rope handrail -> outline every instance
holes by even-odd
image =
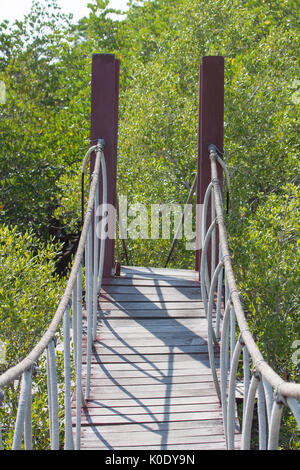
[[[251,430],[255,397],[258,392],[258,406],[260,438],[260,448],[276,449],[278,445],[282,408],[285,404],[290,408],[300,428],[300,384],[284,381],[265,360],[258,347],[249,328],[236,283],[231,260],[224,217],[222,195],[217,169],[217,162],[221,165],[229,183],[229,175],[224,161],[218,156],[216,145],[210,145],[208,149],[211,162],[211,181],[205,193],[202,222],[201,287],[205,311],[208,322],[208,346],[211,369],[213,374],[216,391],[222,406],[225,434],[228,448],[233,450],[234,444],[235,396],[238,364],[241,353],[243,352],[244,373],[244,397],[242,443],[242,449],[250,448]],[[221,385],[219,382],[215,360],[213,344],[221,341],[220,374]],[[223,280],[223,273],[225,282],[225,293],[222,332],[220,339],[219,335],[219,327],[221,319],[221,303]],[[206,223],[209,199],[211,199],[211,225],[206,229]],[[216,322],[215,330],[213,324],[213,308],[216,291],[217,293]],[[208,273],[208,247],[211,242],[211,279]],[[219,236],[219,260],[216,264],[217,251],[216,246],[216,229]],[[269,438],[267,443],[267,428],[265,420],[265,408],[268,408],[268,422]],[[252,360],[252,380],[250,380],[250,360]],[[236,341],[236,323],[239,329],[239,337]]]
[[[82,268],[84,256],[86,257],[86,297],[88,332],[86,398],[89,394],[89,384],[92,342],[96,335],[97,307],[97,297],[101,286],[103,270],[103,262],[105,246],[105,238],[102,239],[100,255],[98,265],[98,243],[94,243],[94,259],[92,259],[93,243],[97,238],[97,210],[99,202],[99,183],[100,165],[102,170],[103,196],[103,206],[102,217],[105,213],[107,198],[107,180],[104,147],[105,143],[103,139],[99,139],[97,144],[90,148],[85,156],[82,167],[82,173],[85,174],[88,158],[92,152],[96,153],[94,168],[91,178],[88,202],[78,246],[66,287],[49,327],[37,344],[23,360],[3,373],[0,377],[0,407],[4,397],[2,389],[15,380],[22,378],[20,395],[14,436],[13,449],[21,449],[23,430],[24,425],[24,440],[25,448],[31,448],[33,438],[27,439],[32,430],[26,425],[28,414],[26,410],[31,394],[31,381],[36,363],[45,351],[47,351],[47,375],[49,402],[49,414],[51,449],[58,449],[59,443],[56,365],[54,348],[55,336],[62,322],[64,332],[63,336],[65,357],[65,402],[66,406],[65,449],[70,449],[74,447],[72,432],[71,414],[70,375],[70,310],[72,304],[72,310],[74,353],[74,358],[76,373],[76,439],[75,448],[80,449],[80,414],[81,406],[85,404],[82,389],[81,364],[82,356]],[[1,422],[0,424],[0,449],[1,447]]]
[[[300,384],[283,381],[281,377],[267,364],[255,342],[253,337],[249,329],[245,314],[241,303],[233,271],[229,250],[226,231],[223,214],[222,204],[220,194],[220,187],[219,180],[217,176],[216,159],[215,153],[211,152],[210,156],[212,163],[212,184],[213,182],[217,218],[217,222],[219,229],[220,240],[223,256],[225,268],[227,272],[229,289],[242,336],[245,343],[253,359],[257,369],[279,393],[279,386],[280,388],[280,393],[285,396],[288,396],[300,399]]]

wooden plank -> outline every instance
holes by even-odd
[[[114,331],[110,336],[108,331],[106,332],[98,331],[97,340],[109,346],[120,345],[126,346],[130,345],[132,347],[144,345],[146,346],[150,346],[152,340],[154,346],[163,345],[171,347],[175,347],[181,344],[186,345],[190,344],[193,345],[201,345],[206,344],[206,340],[203,338],[204,334],[204,330],[200,331],[197,331],[197,333],[189,332],[182,333],[180,338],[177,337],[181,330],[178,329],[174,331],[163,330],[160,332],[150,332],[146,330],[138,331],[126,335],[121,331]]]
[[[103,308],[99,315],[101,319],[104,318],[131,319],[146,318],[201,318],[205,317],[204,309],[180,309],[176,310],[160,309],[152,309],[142,310],[137,310],[135,309],[131,310],[127,308],[123,309],[117,308],[114,310],[107,310]]]
[[[129,318],[123,323],[119,322],[114,325],[108,322],[105,324],[99,324],[97,330],[102,337],[108,333],[111,335],[122,334],[123,339],[133,336],[137,334],[145,337],[155,335],[160,337],[163,333],[167,334],[168,333],[182,335],[194,336],[196,337],[200,335],[204,336],[206,324],[207,324],[206,319],[190,319],[189,323],[182,324],[180,320],[175,319],[171,322],[170,318],[165,324],[163,319],[157,319],[154,323],[151,318],[150,323],[146,323],[142,320],[136,319],[136,324],[133,326],[125,324],[130,322]]]
[[[182,310],[184,302],[175,302],[171,300],[162,302],[162,301],[141,302],[139,301],[134,302],[130,301],[122,302],[115,302],[103,301],[99,302],[100,310],[113,310],[122,308],[132,310],[153,310],[154,308],[161,309],[166,309],[175,310],[177,309]],[[202,301],[194,300],[188,302],[188,306],[185,304],[186,308],[193,309],[204,310],[203,303]]]
[[[105,289],[108,287],[125,286],[148,287],[177,287],[200,288],[199,280],[195,280],[186,278],[177,278],[167,277],[154,279],[148,276],[144,278],[128,277],[123,276],[117,277],[116,276],[111,278],[104,278],[102,284]]]
[[[135,356],[142,357],[146,360],[149,361],[149,360],[154,361],[162,356],[171,358],[176,355],[176,356],[180,357],[186,354],[196,358],[200,355],[199,359],[202,360],[203,355],[209,356],[208,355],[207,349],[206,345],[202,345],[194,347],[189,351],[186,351],[184,346],[182,350],[178,350],[173,352],[172,348],[164,347],[157,347],[157,352],[156,350],[152,351],[145,349],[146,352],[142,353],[138,346],[137,349],[127,348],[129,347],[124,346],[122,351],[121,347],[112,350],[103,348],[103,345],[96,344],[93,350],[93,354],[101,361],[106,360],[109,362],[116,362],[117,357],[126,358],[134,362]],[[214,346],[215,355],[219,355],[218,346]],[[84,343],[83,348],[83,355],[86,356],[86,346]],[[152,358],[149,359],[151,354]]]
[[[175,276],[181,278],[186,276],[192,279],[197,279],[198,273],[193,270],[182,269],[160,268],[149,267],[131,266],[122,266],[121,271],[121,275],[134,275],[139,274],[153,276],[158,275],[166,277],[171,278]]]
[[[110,407],[114,409],[116,408],[122,410],[123,407],[133,407],[137,405],[137,400],[133,398],[128,397],[121,400],[117,398],[108,397],[108,398],[102,397],[98,399],[89,399],[87,403],[88,403],[88,410],[92,407]],[[201,404],[208,404],[210,407],[210,404],[214,403],[219,405],[219,399],[214,395],[207,395],[203,396],[172,397],[172,404],[174,405]],[[151,397],[149,398],[145,398],[142,400],[143,406],[147,407],[152,406],[166,405],[166,399],[163,397]],[[71,405],[75,408],[75,402]]]
[[[173,353],[171,354],[179,353],[177,354],[186,353],[202,353],[207,351],[207,345],[196,346],[190,345],[186,345],[179,347],[177,346],[173,348],[166,346],[142,346],[134,348],[128,346],[120,345],[122,346],[117,346],[112,350],[108,345],[101,343],[100,345],[97,341],[94,345],[94,350],[103,355],[112,353],[117,354],[124,355],[133,353],[142,355],[153,354],[162,354]],[[86,343],[83,344],[83,350],[87,349],[86,348]]]
[[[200,367],[195,370],[195,368],[183,367],[185,368],[166,368],[162,369],[162,366],[147,370],[138,365],[129,369],[128,367],[124,368],[114,369],[113,375],[110,374],[108,368],[99,366],[98,367],[93,363],[91,370],[92,377],[112,377],[116,380],[123,377],[133,378],[138,377],[147,377],[165,379],[169,377],[179,377],[193,374],[197,377],[202,375],[205,376],[210,373],[208,366],[200,368]]]
[[[200,345],[207,344],[207,340],[199,336],[191,335],[179,338],[177,335],[168,335],[160,335],[160,337],[155,336],[144,338],[139,337],[135,336],[127,339],[127,340],[120,338],[113,337],[111,338],[106,338],[104,342],[99,334],[97,337],[97,341],[111,347],[123,346],[128,344],[130,338],[130,347],[147,346],[163,346],[174,347],[184,345]]]
[[[165,286],[137,286],[131,285],[127,286],[121,285],[108,285],[101,289],[101,294],[123,294],[134,295],[139,294],[143,295],[156,294],[166,294],[173,295],[184,294],[188,299],[190,294],[193,295],[198,294],[199,298],[201,297],[201,293],[199,285],[191,287]]]
[[[157,370],[163,374],[167,371],[170,375],[182,369],[190,370],[194,368],[195,374],[197,370],[201,371],[205,370],[210,369],[210,364],[208,360],[207,361],[203,360],[198,362],[190,363],[192,362],[178,362],[171,364],[167,362],[163,362],[158,365],[154,363],[145,362],[137,363],[136,364],[127,362],[117,363],[106,363],[108,364],[98,363],[96,364],[92,363],[92,372],[95,373],[101,369],[109,372],[116,371],[132,371],[137,370],[141,373],[151,373]]]
[[[170,294],[166,293],[142,294],[137,293],[134,295],[126,293],[120,294],[117,293],[113,294],[101,294],[100,301],[102,304],[106,302],[117,302],[121,303],[132,302],[183,302],[195,301],[200,302],[201,300],[199,293],[196,292],[187,296],[177,293],[176,295],[171,293]]]
[[[205,333],[204,329],[202,330],[198,329],[197,332],[189,331],[183,332],[178,328],[174,330],[162,329],[160,332],[158,331],[151,332],[145,329],[135,330],[134,332],[125,334],[120,330],[116,331],[115,329],[110,336],[109,331],[98,330],[98,339],[107,343],[108,344],[115,339],[116,340],[122,341],[124,345],[129,343],[133,345],[130,341],[141,340],[148,340],[148,342],[153,340],[155,345],[155,342],[161,340],[166,344],[171,346],[174,340],[175,345],[179,343],[181,339],[184,345],[187,340],[191,340],[191,344],[196,344],[199,340],[199,344],[203,344],[202,340]],[[179,334],[182,338],[177,338]],[[112,335],[114,338],[110,339]]]
[[[133,390],[134,394],[128,391],[123,388],[117,390],[116,386],[114,391],[103,390],[98,387],[97,388],[93,387],[90,395],[90,399],[93,400],[107,398],[115,398],[119,400],[128,397],[133,397],[136,399],[140,399],[149,398],[153,397],[160,398],[164,397],[165,399],[169,398],[171,399],[174,397],[184,397],[195,396],[199,397],[204,396],[214,396],[215,394],[213,388],[200,388],[192,386],[189,384],[188,388],[173,389],[164,391],[152,389],[144,390],[143,389],[139,390],[137,388]]]
[[[101,381],[99,386],[93,386],[88,401],[99,401],[103,404],[105,400],[117,400],[121,401],[129,399],[135,401],[135,404],[142,404],[151,399],[156,400],[161,399],[165,402],[172,403],[174,398],[190,398],[194,397],[196,403],[198,403],[200,399],[210,397],[212,401],[219,402],[215,390],[213,382],[206,382],[205,384],[201,384],[201,382],[169,384],[162,385],[160,384],[151,385],[153,384],[125,385],[126,386],[119,385],[118,379],[115,379],[112,385],[101,385]],[[84,385],[82,389],[86,389]]]
[[[158,433],[179,431],[179,433],[185,432],[189,435],[195,435],[194,432],[199,433],[199,435],[208,435],[216,431],[218,434],[223,426],[219,420],[210,420],[175,421],[167,422],[164,421],[160,422],[149,422],[146,426],[141,423],[126,423],[118,425],[116,424],[110,425],[110,424],[98,426],[96,425],[86,426],[82,427],[82,436],[88,436],[97,433],[108,439],[111,434],[112,439],[122,439],[122,434],[127,434],[132,433],[136,435],[144,432],[149,434]]]
[[[121,449],[125,447],[138,447],[142,449],[146,446],[157,446],[186,444],[203,443],[224,443],[225,440],[221,433],[219,434],[214,433],[207,435],[193,435],[180,433],[181,435],[166,432],[152,434],[147,437],[149,438],[144,438],[144,435],[140,436],[133,436],[130,434],[127,435],[123,434],[120,440],[114,439],[108,439],[106,443],[115,448]],[[92,442],[97,442],[96,434],[89,434],[85,435],[89,437],[89,444]]]
[[[176,275],[168,276],[166,273],[165,275],[159,274],[154,274],[152,275],[148,273],[138,272],[134,274],[130,273],[129,274],[125,274],[121,272],[121,276],[117,279],[124,280],[128,280],[133,282],[138,281],[146,281],[144,282],[152,281],[156,282],[161,281],[169,282],[170,283],[178,281],[179,282],[185,281],[188,282],[198,282],[199,286],[199,275],[194,276],[184,275],[186,276]]]
[[[136,334],[144,336],[153,335],[161,336],[162,333],[171,333],[181,335],[193,335],[195,336],[204,335],[207,328],[207,322],[205,318],[199,319],[157,319],[154,321],[151,319],[147,320],[139,319],[135,319],[135,324],[131,326],[130,322],[133,320],[128,319],[123,322],[116,320],[104,320],[101,325],[99,322],[97,330],[102,337],[107,334],[113,335],[117,334],[121,334],[123,338],[125,338],[136,335]]]
[[[205,317],[187,317],[183,316],[177,317],[152,317],[147,315],[148,310],[144,317],[140,316],[137,317],[133,316],[122,318],[114,315],[103,318],[99,318],[97,331],[100,333],[102,332],[111,331],[112,335],[122,331],[125,339],[127,329],[128,337],[136,332],[153,333],[157,332],[157,328],[153,325],[157,324],[161,324],[164,330],[172,331],[172,325],[174,325],[173,331],[176,332],[188,333],[198,337],[200,335],[204,336],[202,332],[207,323]],[[133,320],[137,323],[131,329],[130,325],[130,320]],[[151,320],[152,326],[150,322],[148,325],[144,323],[144,320]],[[114,320],[117,322],[113,327],[110,320]],[[165,319],[166,323],[158,323],[158,322]],[[169,328],[167,321],[171,320],[175,323],[169,323]],[[215,327],[215,320],[213,320],[213,324]]]
[[[142,339],[153,341],[159,340],[163,340],[167,344],[172,344],[173,338],[177,343],[179,340],[178,335],[180,335],[183,342],[187,339],[196,340],[201,340],[205,333],[205,329],[197,329],[197,332],[189,331],[183,331],[179,328],[173,330],[171,329],[163,329],[160,331],[157,330],[152,332],[143,328],[126,334],[121,330],[115,330],[111,332],[110,331],[98,330],[98,337],[103,341],[109,341],[112,335],[117,339],[122,340],[125,344],[133,340],[138,339],[138,340]]]
[[[149,302],[147,303],[158,302],[158,303],[175,302],[186,303],[191,301],[196,302],[201,302],[201,298],[198,293],[190,294],[190,296],[181,295],[179,294],[175,295],[171,294],[161,294],[157,293],[144,295],[145,294],[138,294],[134,295],[130,294],[119,294],[102,294],[99,301],[103,304],[106,302],[115,303],[121,303],[126,305],[127,302],[137,302],[142,303]]]
[[[98,325],[97,332],[101,339],[115,337],[121,337],[124,341],[137,336],[147,338],[155,337],[160,338],[172,336],[178,339],[178,335],[182,338],[189,337],[195,338],[202,337],[202,338],[206,336],[205,322],[201,323],[198,325],[190,325],[190,328],[184,326],[179,323],[172,325],[161,325],[161,330],[153,321],[153,326],[145,326],[136,324],[134,328],[127,328],[126,326],[112,327],[110,328],[105,325]]]
[[[165,272],[165,273],[161,272],[160,274],[159,272],[153,273],[140,271],[132,272],[127,272],[121,271],[121,275],[120,278],[139,279],[143,279],[166,280],[173,281],[185,279],[186,280],[192,281],[199,282],[199,275],[197,275],[193,272],[192,271],[190,275],[190,272],[183,273],[182,275],[175,272],[175,270],[173,274],[169,275]]]
[[[182,376],[171,376],[161,379],[157,378],[145,377],[139,377],[131,378],[133,377],[117,378],[113,377],[109,378],[105,377],[92,376],[93,382],[93,386],[103,386],[116,385],[117,380],[118,385],[123,387],[129,385],[150,385],[152,386],[158,383],[166,384],[177,384],[196,383],[198,384],[203,383],[212,382],[213,380],[210,374],[204,375],[206,374],[201,375],[196,375],[188,376],[190,375]]]
[[[115,409],[111,407],[88,407],[88,414],[91,416],[114,416],[121,413],[125,416],[151,414],[155,416],[159,414],[169,413],[170,414],[196,412],[220,411],[220,405],[216,403],[191,404],[175,405],[166,403],[162,405],[153,406],[149,407],[150,406],[123,406],[121,411],[119,408]]]
[[[197,362],[193,362],[192,367],[197,366],[198,362],[202,363],[208,358],[208,354],[204,351],[198,351],[187,353],[183,350],[180,354],[175,354],[171,355],[165,354],[153,354],[153,357],[150,361],[149,356],[151,354],[136,354],[137,358],[137,362],[143,362],[154,363],[157,359],[157,362],[172,362],[176,363],[185,361],[192,360]],[[101,350],[94,350],[94,354],[99,362],[100,363],[109,359],[113,360],[107,362],[115,362],[117,357],[119,357],[121,362],[125,361],[135,363],[133,355],[132,358],[130,356],[135,354],[134,348],[131,352],[131,354],[126,355],[119,354],[115,354],[113,344],[112,346],[107,340],[104,344],[112,349],[111,358],[107,358],[108,354],[101,355]],[[116,348],[128,343],[119,341],[116,344]],[[214,350],[216,351],[216,360],[218,357],[218,351]],[[199,348],[204,345],[200,344]],[[143,344],[136,346],[137,348]],[[146,338],[141,338],[144,339],[146,342]]]
[[[127,331],[135,330],[136,328],[143,327],[153,330],[158,327],[159,328],[166,326],[173,328],[177,326],[182,328],[187,327],[194,326],[199,324],[207,327],[207,322],[206,318],[196,318],[188,319],[190,318],[175,319],[171,318],[161,319],[156,319],[153,323],[153,320],[148,318],[134,319],[129,318],[125,320],[121,321],[107,318],[99,318],[98,324],[102,327],[118,328],[122,328],[127,329]]]
[[[106,303],[117,303],[122,304],[125,308],[127,303],[142,303],[140,304],[149,303],[160,304],[173,302],[173,304],[178,302],[186,304],[192,302],[196,302],[202,305],[201,307],[202,309],[204,305],[201,298],[198,293],[191,294],[190,297],[184,295],[162,294],[157,293],[153,294],[147,294],[147,295],[136,293],[135,295],[129,294],[119,294],[102,294],[99,300],[100,303],[104,308]],[[180,308],[184,307],[181,304]]]
[[[91,433],[83,433],[83,435],[88,442],[89,446],[97,448],[97,441],[99,445],[99,437],[101,436],[102,440],[102,444],[113,449],[124,450],[125,447],[132,448],[136,450],[144,450],[146,445],[149,449],[149,445],[151,445],[151,449],[155,448],[163,448],[169,445],[169,449],[173,449],[173,446],[178,445],[183,442],[187,445],[191,445],[190,451],[194,449],[193,444],[201,442],[201,445],[210,445],[213,443],[219,443],[224,445],[224,439],[220,433],[213,434],[214,430],[211,434],[205,435],[196,435],[185,434],[183,438],[181,430],[181,436],[166,432],[151,434],[148,438],[144,434],[138,435],[129,433],[125,438],[120,441],[113,436],[108,438],[106,434],[101,434],[101,427],[99,430],[95,426],[83,428],[87,430],[91,428]],[[218,427],[215,431],[218,432]]]
[[[226,446],[225,443],[206,443],[202,444],[196,444],[178,445],[172,444],[170,445],[152,446],[134,447],[136,446],[122,447],[116,446],[113,450],[138,450],[140,449],[144,451],[153,450],[226,450]],[[100,445],[98,440],[93,442],[83,443],[82,446],[82,450],[87,449],[108,450],[112,450],[111,446]]]
[[[178,437],[182,437],[183,429],[185,436],[196,436],[223,435],[223,426],[214,424],[203,427],[199,427],[199,422],[195,421],[188,422],[186,421],[182,423],[180,422],[167,423],[163,422],[159,423],[160,426],[152,430],[146,430],[140,425],[131,424],[119,426],[85,426],[82,430],[82,435],[91,440],[97,433],[108,439],[111,445],[117,445],[129,438],[133,437],[137,445],[143,444],[147,443],[147,439],[160,439],[167,436],[172,440]],[[175,424],[181,426],[180,428],[174,426]],[[122,431],[122,427],[126,427],[126,429]]]
[[[198,435],[189,435],[191,434],[183,435],[176,434],[165,432],[159,433],[149,435],[147,439],[144,435],[140,436],[133,436],[130,434],[126,435],[122,434],[123,439],[118,440],[116,439],[108,439],[107,443],[115,448],[121,449],[125,447],[139,447],[142,449],[146,446],[158,446],[187,444],[202,443],[200,444],[211,443],[224,443],[225,440],[221,433],[220,434]],[[89,434],[89,444],[92,442],[97,442],[96,435]]]
[[[110,355],[98,356],[93,355],[91,359],[93,363],[104,364],[114,364],[118,363],[121,364],[125,362],[128,363],[140,364],[141,363],[153,363],[157,364],[166,363],[189,362],[191,358],[197,361],[202,362],[202,360],[206,360],[208,356],[207,353],[194,353],[187,356],[183,353],[179,354],[149,355],[145,356],[132,354],[131,355],[123,356],[114,354]],[[84,364],[85,355],[84,353],[83,360]]]
[[[98,323],[98,329],[104,329],[109,328],[110,330],[114,329],[127,329],[129,335],[133,331],[143,328],[149,331],[156,331],[158,327],[179,328],[185,331],[191,327],[195,327],[198,325],[201,329],[206,328],[207,332],[207,322],[206,318],[202,316],[190,318],[169,318],[171,317],[163,318],[157,318],[153,321],[152,317],[148,318],[133,318],[127,317],[122,320],[118,319],[116,320],[108,317],[100,316]],[[214,318],[212,322],[215,322]]]
[[[146,423],[156,421],[168,421],[205,420],[222,419],[222,414],[220,410],[216,411],[201,412],[181,413],[165,413],[157,414],[153,417],[151,414],[137,415],[125,415],[119,414],[108,416],[103,417],[99,416],[90,415],[88,411],[82,414],[81,421],[82,425],[100,425],[105,423],[108,424],[119,424],[131,422],[138,423]],[[76,412],[73,410],[73,414]]]
[[[201,382],[179,383],[163,383],[155,382],[151,383],[133,384],[128,384],[125,386],[119,386],[120,390],[133,394],[142,392],[150,395],[151,390],[157,392],[161,392],[161,396],[166,396],[163,394],[171,392],[189,389],[192,389],[196,391],[209,390],[214,392],[215,390],[213,381],[208,382]],[[114,393],[116,390],[115,382],[108,385],[103,385],[100,379],[98,382],[94,380],[93,390],[98,393],[102,391]]]
[[[189,281],[188,280],[189,284],[182,286],[166,285],[168,286],[154,285],[150,286],[146,285],[136,285],[132,284],[128,285],[111,284],[101,287],[101,295],[103,292],[109,293],[122,294],[126,293],[139,294],[154,294],[159,293],[172,294],[176,295],[182,293],[189,294],[193,294],[197,293],[201,296],[201,289],[199,283],[194,283],[194,281]]]
[[[180,369],[173,371],[170,373],[162,374],[159,369],[156,374],[152,373],[145,373],[138,370],[138,368],[127,373],[124,371],[117,371],[111,376],[103,371],[102,372],[97,370],[94,374],[92,372],[92,378],[96,381],[108,380],[107,381],[112,380],[115,384],[117,380],[121,385],[124,380],[124,385],[128,380],[128,384],[143,383],[143,381],[150,383],[152,381],[160,383],[174,383],[197,382],[209,382],[213,381],[212,377],[208,371],[204,369],[198,373],[196,371],[192,376],[193,369]],[[83,378],[86,377],[84,366],[83,368]]]
[[[169,333],[181,335],[192,335],[196,336],[205,334],[207,324],[206,319],[196,319],[196,321],[192,319],[184,324],[180,320],[174,319],[167,319],[169,320],[157,319],[155,323],[151,318],[146,324],[144,320],[135,320],[136,322],[134,326],[126,324],[130,322],[129,319],[123,323],[119,322],[113,324],[109,322],[99,324],[97,330],[103,339],[107,335],[121,334],[124,339],[136,335],[140,335],[144,336],[153,335],[161,336],[162,333]]]
[[[154,361],[157,356],[162,355],[166,355],[170,354],[171,358],[175,354],[179,356],[188,353],[192,355],[204,354],[208,355],[206,345],[204,346],[192,347],[191,351],[182,350],[172,351],[167,347],[158,347],[154,351],[149,348],[139,349],[141,348],[134,349],[127,347],[120,347],[116,350],[104,349],[102,345],[98,345],[96,344],[93,350],[95,355],[101,359],[99,360],[111,359],[115,363],[115,358],[119,356],[124,358],[128,356],[135,355],[146,358],[148,361],[151,353]],[[86,346],[84,343],[83,348],[83,358],[86,354]],[[108,356],[114,356],[114,358],[106,357]]]

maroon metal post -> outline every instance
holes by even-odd
[[[208,148],[209,144],[214,144],[223,152],[224,124],[224,58],[220,56],[207,56],[202,58],[199,75],[199,116],[198,139],[198,163],[197,204],[203,204],[205,193],[208,186],[211,180],[211,172]],[[195,270],[200,272],[201,254],[201,249],[195,251]],[[222,186],[222,171],[220,170],[218,175]],[[197,231],[201,228],[197,226]]]
[[[117,165],[118,116],[119,80],[119,73],[120,63],[113,54],[93,54],[92,59],[91,107],[91,129],[90,133],[91,145],[95,145],[98,139],[105,139],[105,145],[104,151],[107,170],[107,203],[116,207],[116,189]],[[115,239],[106,238],[103,276],[108,277],[112,276],[114,261]],[[94,153],[91,157],[91,173],[93,172],[95,157]],[[100,205],[102,202],[102,193],[100,188],[99,201]],[[99,254],[101,241],[99,239]]]

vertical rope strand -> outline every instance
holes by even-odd
[[[268,444],[268,450],[275,450],[278,448],[279,436],[281,418],[283,410],[283,405],[280,399],[276,398],[274,401],[272,409],[270,426]]]
[[[261,379],[258,385],[258,408],[259,430],[259,449],[262,450],[266,450],[267,444],[267,432],[266,413],[265,398],[263,385]]]
[[[32,374],[31,372],[29,380],[30,382],[28,394],[27,403],[24,422],[24,444],[25,450],[32,450]]]
[[[72,428],[71,405],[71,366],[70,361],[71,357],[70,344],[70,304],[65,311],[63,326],[64,353],[64,382],[65,386],[64,390],[65,408],[65,439],[64,450],[70,450],[73,448],[72,441],[73,443],[72,434]]]
[[[77,354],[76,377],[76,440],[75,449],[80,451],[81,417],[82,393],[82,264],[81,264],[78,272],[77,279]]]
[[[31,368],[24,372],[21,381],[21,388],[19,401],[14,435],[12,449],[15,450],[19,450],[21,449],[23,433],[24,424],[29,393],[31,385],[31,376],[32,372]]]
[[[92,225],[90,225],[89,229],[87,242],[86,247],[86,301],[87,323],[87,334],[86,367],[86,399],[90,398],[89,397],[90,391],[91,367],[91,358],[93,339],[93,319],[92,314],[93,316],[92,306],[93,300],[92,296],[93,292],[92,253]]]
[[[55,350],[55,340],[53,339],[49,344],[47,349],[48,353],[49,373],[49,380],[51,403],[50,411],[51,417],[51,450],[59,450],[59,409],[58,402],[57,379],[56,363]]]
[[[96,190],[96,195],[94,205],[94,236],[93,238],[94,242],[93,271],[93,341],[96,342],[97,328],[97,321],[98,299],[97,291],[98,283],[98,215],[97,215],[99,200],[99,183]]]

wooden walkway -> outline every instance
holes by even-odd
[[[168,449],[197,450],[226,449],[220,405],[214,388],[207,351],[207,328],[197,275],[194,271],[144,268],[123,268],[120,277],[104,282],[100,303],[97,340],[92,361],[91,397],[82,413],[81,449],[130,450]]]

